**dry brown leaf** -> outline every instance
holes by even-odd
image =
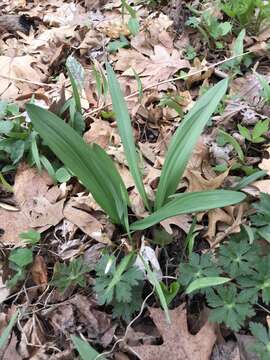
[[[171,325],[167,322],[162,309],[152,308],[150,310],[150,315],[161,334],[163,338],[163,345],[144,345],[131,348],[144,360],[165,360],[169,356],[170,360],[209,360],[211,355],[212,349],[216,341],[216,336],[214,328],[214,325],[207,322],[205,324],[196,335],[191,335],[188,330],[186,310],[183,305],[170,311]]]
[[[256,187],[261,192],[266,193],[270,195],[270,180],[266,180],[268,179],[264,180],[260,180],[253,183],[252,182],[252,186]]]
[[[63,211],[64,217],[79,228],[86,234],[97,241],[103,243],[107,244],[111,244],[111,241],[105,233],[103,233],[103,225],[92,215],[82,208],[82,204],[78,203],[78,199],[72,198],[67,203]]]
[[[35,258],[34,262],[31,268],[32,279],[36,285],[43,285],[39,288],[43,291],[44,291],[48,282],[47,266],[43,257],[39,255],[36,255]]]
[[[185,173],[185,175],[184,175],[187,179],[189,184],[188,187],[188,191],[191,192],[197,191],[212,190],[219,188],[222,184],[225,179],[228,175],[229,171],[229,169],[227,170],[223,173],[215,177],[206,179],[202,176],[200,171],[192,170],[188,169]]]
[[[207,69],[206,67],[207,61],[204,59],[202,62],[198,59],[200,58],[195,58],[193,64],[193,66],[188,73],[188,76],[186,82],[189,89],[193,83],[199,81],[205,80],[209,78],[212,74],[214,70],[215,69],[211,69],[205,70]],[[201,70],[201,71],[199,74],[198,71]]]
[[[64,202],[64,199],[57,201],[57,200],[61,193],[57,186],[52,186],[52,181],[44,170],[40,175],[37,170],[25,164],[21,164],[18,169],[15,177],[14,192],[14,196],[20,210],[16,212],[7,210],[0,208],[0,223],[4,233],[1,237],[1,241],[4,243],[20,243],[19,233],[29,230],[29,228],[37,228],[41,232],[59,223],[63,217],[62,211]]]
[[[84,134],[84,140],[88,143],[95,143],[105,149],[111,144],[118,145],[120,142],[119,136],[116,132],[115,129],[112,128],[108,122],[97,119],[91,125],[90,129],[86,132]]]
[[[117,60],[115,67],[116,70],[123,71],[123,75],[130,76],[134,76],[133,68],[139,75],[144,86],[158,82],[164,80],[166,80],[179,70],[185,68],[189,68],[190,66],[189,62],[185,59],[181,59],[178,51],[174,49],[170,52],[166,47],[157,44],[154,48],[154,53],[148,58],[134,50],[120,49],[118,53]]]
[[[190,215],[179,215],[167,219],[160,222],[160,224],[169,234],[173,234],[173,229],[172,231],[171,225],[174,225],[178,227],[184,231],[186,233],[188,233],[189,230],[192,222],[192,216]]]
[[[24,358],[30,358],[35,355],[38,350],[39,346],[45,343],[46,339],[45,331],[44,330],[43,325],[39,319],[34,313],[33,317],[29,318],[23,327],[22,332],[23,335],[21,341],[19,345],[19,351],[20,355]],[[29,346],[29,344],[33,345],[34,346]]]
[[[14,99],[19,95],[20,89],[20,83],[12,81],[12,78],[19,78],[30,81],[37,82],[41,82],[44,80],[44,76],[39,69],[33,67],[37,62],[35,58],[29,55],[22,56],[14,57],[13,58],[6,56],[0,56],[0,78],[1,78],[0,95],[2,100],[5,99],[9,100]],[[35,85],[27,84],[28,92],[37,87]],[[3,78],[2,79],[1,75],[6,76],[11,78],[11,80]]]
[[[228,225],[232,225],[234,218],[223,209],[222,209],[216,208],[218,209],[214,209],[207,212],[208,220],[208,229],[206,235],[205,233],[205,237],[211,241],[215,236],[216,234],[217,227],[217,223],[220,222],[224,223]]]

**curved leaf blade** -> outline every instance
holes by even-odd
[[[103,149],[96,144],[89,146],[83,140],[74,130],[61,119],[54,114],[33,104],[27,104],[26,109],[36,130],[55,154],[74,175],[78,177],[83,184],[92,194],[96,201],[110,217],[114,223],[124,224],[123,214],[127,213],[126,209],[128,202],[128,196],[123,182],[113,162]]]
[[[130,118],[126,102],[125,102],[123,94],[118,81],[114,72],[111,66],[107,62],[106,67],[109,89],[112,101],[113,109],[114,113],[116,114],[116,118],[118,129],[125,152],[125,155],[128,163],[129,169],[134,179],[135,184],[143,200],[145,206],[150,210],[149,204],[143,183],[141,173],[138,165],[136,148],[135,146]]]
[[[230,278],[222,277],[206,277],[204,278],[197,279],[193,281],[192,281],[188,287],[187,288],[185,292],[188,294],[192,293],[194,291],[206,288],[208,287],[217,286],[228,282],[232,280]]]
[[[214,190],[212,191],[195,192],[189,193],[177,194],[175,198],[155,212],[144,219],[134,222],[130,227],[131,230],[141,230],[145,229],[162,221],[173,216],[190,213],[204,211],[216,208],[220,208],[238,203],[244,200],[246,196],[242,193],[228,190]]]
[[[181,179],[190,156],[195,145],[205,126],[221,100],[227,91],[228,80],[224,79],[210,89],[202,96],[199,99],[186,116],[175,133],[169,145],[162,171],[156,195],[155,208],[156,210],[162,207],[164,203],[168,202],[170,195],[174,194]]]

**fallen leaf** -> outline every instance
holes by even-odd
[[[34,262],[31,268],[32,279],[36,285],[41,285],[43,286],[39,288],[43,291],[44,291],[48,282],[47,266],[43,257],[39,255],[36,255],[34,261]]]
[[[3,232],[0,240],[4,243],[14,244],[22,242],[20,241],[19,234],[32,228],[35,228],[41,232],[45,231],[51,226],[57,225],[63,218],[62,210],[65,199],[58,201],[57,200],[61,193],[58,187],[53,185],[52,181],[45,170],[40,175],[37,170],[25,164],[21,164],[18,168],[15,178],[14,191],[14,196],[20,210],[16,212],[7,210],[0,208],[0,221]]]
[[[133,347],[131,348],[144,360],[163,360],[167,358],[169,353],[170,360],[209,360],[211,355],[212,349],[216,341],[216,336],[214,328],[214,325],[207,322],[205,324],[196,335],[191,335],[188,330],[186,310],[182,304],[179,307],[169,311],[170,313],[171,324],[167,323],[164,313],[162,309],[154,308],[150,308],[150,315],[161,334],[163,338],[163,345],[145,345]]]
[[[67,202],[63,211],[64,217],[72,223],[79,227],[81,230],[92,238],[99,242],[107,244],[111,244],[111,241],[106,234],[102,231],[103,227],[101,223],[92,215],[82,208],[82,204],[78,203],[78,199],[72,198]]]
[[[161,226],[170,234],[173,234],[173,230],[170,225],[174,225],[178,227],[184,231],[187,234],[191,226],[192,220],[192,216],[190,215],[179,215],[167,219],[160,222]]]
[[[9,101],[16,98],[20,92],[20,82],[14,81],[11,79],[18,78],[35,82],[41,82],[44,80],[44,76],[38,68],[34,68],[33,65],[37,63],[37,60],[33,57],[29,55],[25,55],[23,56],[13,57],[13,58],[6,56],[0,56],[0,76],[1,80],[0,93],[1,99],[4,100],[5,99]],[[31,89],[36,89],[36,85],[27,84],[30,93]],[[6,77],[10,77],[10,79],[4,78]]]
[[[264,180],[260,180],[253,183],[252,182],[252,186],[256,187],[261,192],[266,193],[270,195],[270,180],[266,180],[268,179]]]

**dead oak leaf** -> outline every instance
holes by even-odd
[[[165,46],[157,45],[154,48],[154,52],[149,58],[141,54],[134,50],[129,50],[119,51],[117,58],[118,59],[115,68],[117,70],[124,71],[123,76],[134,76],[133,69],[139,74],[141,79],[144,86],[146,86],[155,82],[166,80],[179,70],[185,68],[191,67],[188,61],[180,58],[180,53],[175,49],[171,51],[164,47]]]
[[[169,356],[170,360],[209,360],[213,347],[216,341],[216,333],[215,335],[214,325],[207,322],[205,324],[196,335],[189,334],[187,323],[187,317],[186,310],[183,305],[170,311],[171,324],[168,324],[165,318],[164,313],[161,309],[153,308],[150,309],[150,315],[161,334],[163,338],[163,345],[144,345],[131,348],[144,360],[165,360]]]
[[[0,240],[4,243],[19,243],[20,241],[19,234],[32,228],[37,228],[41,232],[59,223],[63,217],[62,208],[63,210],[64,199],[57,201],[61,193],[58,187],[53,185],[52,181],[45,171],[39,174],[37,170],[25,164],[21,164],[18,169],[15,177],[14,192],[14,196],[20,211],[15,212],[0,208],[0,224],[3,233]]]

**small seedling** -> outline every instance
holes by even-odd
[[[267,120],[259,120],[256,124],[252,131],[251,131],[247,128],[239,124],[238,125],[238,129],[241,135],[247,140],[253,143],[260,143],[265,141],[266,139],[262,136],[265,135],[269,130],[269,119],[265,119]]]
[[[86,287],[86,279],[85,275],[90,271],[89,267],[85,264],[81,258],[78,258],[71,261],[68,265],[64,263],[56,263],[54,269],[54,273],[52,281],[52,285],[56,286],[61,293],[71,286],[75,286],[77,285],[81,287]]]

